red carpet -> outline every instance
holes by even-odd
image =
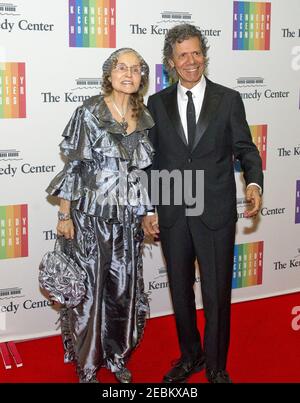
[[[289,382],[296,383],[300,382],[300,330],[292,330],[292,308],[300,305],[300,292],[289,295],[236,304],[232,304],[232,324],[231,341],[228,364],[228,369],[234,382],[263,382],[282,383]],[[50,337],[48,338],[18,343],[17,346],[24,363],[23,367],[5,370],[0,357],[0,383],[12,383],[17,382],[24,383],[59,382],[72,383],[77,382],[73,364],[63,364],[63,352],[60,337]],[[134,376],[134,382],[156,383],[161,381],[163,375],[169,369],[171,361],[179,356],[173,316],[169,316],[148,320],[144,338],[140,346],[133,354],[129,364]],[[101,369],[98,374],[102,382],[115,382],[114,376],[105,369]],[[206,382],[204,372],[191,376],[190,382]],[[203,330],[203,311],[198,311],[199,329]],[[300,325],[300,318],[296,322]]]

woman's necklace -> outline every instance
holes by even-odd
[[[126,111],[121,113],[119,109],[113,100],[111,96],[110,98],[112,103],[114,107],[122,119],[122,120],[123,121],[119,122],[124,131],[124,133],[126,133],[128,128],[128,123],[125,118],[125,116],[128,110],[128,104],[126,110]]]

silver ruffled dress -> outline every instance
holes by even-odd
[[[133,349],[139,342],[143,333],[148,307],[147,297],[144,291],[142,267],[142,255],[143,233],[141,227],[141,219],[151,207],[143,180],[143,169],[151,164],[154,150],[148,138],[148,129],[155,125],[146,108],[142,113],[135,132],[127,136],[122,133],[122,127],[113,118],[102,96],[91,97],[76,109],[63,133],[64,140],[60,143],[60,148],[67,161],[63,170],[51,182],[46,191],[50,194],[71,201],[71,213],[75,228],[74,253],[76,261],[87,272],[87,293],[83,302],[73,309],[61,308],[62,333],[65,352],[65,362],[75,361],[80,377],[88,380],[92,378],[100,366],[105,366],[115,372],[122,368]]]

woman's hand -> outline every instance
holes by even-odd
[[[158,216],[157,214],[153,214],[151,215],[147,215],[143,217],[142,226],[143,229],[146,236],[157,236],[159,233],[159,229]]]
[[[74,227],[73,222],[70,218],[69,220],[59,220],[57,226],[57,235],[59,236],[63,236],[67,239],[74,239]]]

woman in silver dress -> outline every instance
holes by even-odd
[[[64,138],[60,145],[61,152],[66,158],[65,168],[50,183],[47,192],[60,198],[57,230],[57,234],[73,241],[73,250],[75,260],[87,274],[87,292],[84,301],[74,308],[61,308],[62,333],[65,351],[65,362],[75,361],[80,382],[97,382],[96,373],[102,365],[111,370],[119,381],[125,383],[131,382],[131,374],[126,365],[128,358],[141,339],[148,310],[148,303],[144,288],[142,269],[142,254],[143,233],[141,227],[141,219],[151,207],[148,198],[142,170],[151,164],[153,152],[152,146],[148,139],[148,130],[155,124],[143,103],[142,93],[148,83],[149,67],[140,55],[132,48],[122,48],[112,53],[103,65],[102,95],[92,97],[76,109],[63,133]]]

